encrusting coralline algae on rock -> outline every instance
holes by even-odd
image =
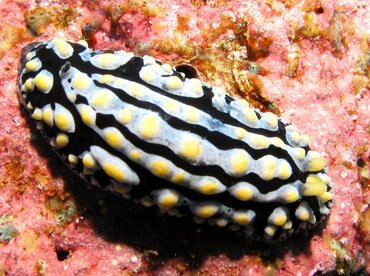
[[[175,0],[170,5],[162,1],[95,1],[91,2],[25,1],[4,1],[0,7],[1,25],[0,63],[4,73],[0,75],[0,90],[2,94],[0,129],[0,218],[10,218],[0,225],[0,235],[5,238],[0,244],[0,273],[17,274],[43,274],[58,275],[67,273],[103,274],[136,273],[144,275],[160,273],[175,275],[190,273],[241,275],[253,274],[308,275],[331,273],[352,274],[369,272],[369,176],[369,129],[368,124],[370,100],[369,81],[367,71],[370,23],[367,19],[370,8],[366,1],[188,1]],[[31,132],[26,119],[20,113],[18,91],[18,65],[22,47],[31,42],[50,41],[57,36],[69,41],[87,40],[90,49],[106,49],[131,51],[140,56],[150,55],[180,72],[187,78],[196,78],[228,92],[235,101],[240,97],[247,100],[250,108],[257,114],[271,112],[277,115],[285,127],[290,121],[301,131],[311,136],[310,149],[321,153],[327,162],[332,185],[333,200],[330,214],[325,223],[309,232],[309,236],[295,235],[280,243],[266,245],[254,238],[264,236],[265,223],[253,236],[241,237],[221,227],[193,224],[193,211],[186,206],[175,214],[190,214],[179,219],[163,215],[154,208],[144,208],[114,194],[86,184],[73,174],[62,164],[36,129]],[[199,193],[179,184],[175,190],[182,196]],[[156,205],[160,202],[159,198],[150,196],[147,203]],[[279,225],[272,240],[276,240],[282,231]],[[79,171],[85,172],[81,159]],[[165,159],[172,161],[177,152]],[[143,189],[143,197],[151,191]],[[68,132],[69,144],[74,141]],[[249,161],[260,159],[251,155]],[[201,195],[202,199],[216,195]],[[289,210],[289,218],[296,215]],[[184,170],[184,165],[174,164]],[[140,184],[136,186],[138,190],[144,187]],[[230,192],[229,197],[238,202]],[[90,137],[98,138],[98,132]]]

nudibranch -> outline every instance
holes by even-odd
[[[293,124],[284,124],[275,114],[251,108],[245,100],[233,97],[223,91],[184,74],[150,56],[140,57],[125,51],[91,50],[84,41],[73,43],[59,39],[55,39],[48,42],[30,44],[23,49],[19,75],[20,99],[39,129],[55,151],[73,171],[83,179],[100,187],[123,195],[149,207],[155,205],[168,214],[178,216],[191,215],[197,223],[205,222],[229,229],[251,239],[277,241],[296,233],[304,232],[316,225],[329,214],[332,200],[330,179],[326,172],[326,161],[319,153],[308,148],[308,135],[302,135]]]

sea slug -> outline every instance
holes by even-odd
[[[19,72],[20,100],[52,147],[71,169],[87,181],[104,189],[113,191],[148,206],[156,205],[171,215],[179,216],[192,215],[196,222],[205,222],[230,229],[251,239],[280,240],[299,232],[303,232],[319,223],[329,214],[332,197],[330,179],[326,172],[326,161],[319,153],[309,149],[307,135],[301,135],[294,125],[283,123],[275,114],[251,108],[245,100],[236,98],[195,78],[189,78],[182,73],[150,56],[139,57],[124,51],[96,51],[88,48],[85,42],[73,43],[58,39],[47,42],[30,44],[24,48]]]

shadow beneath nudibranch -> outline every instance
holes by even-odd
[[[267,243],[259,241],[250,241],[225,229],[204,224],[196,224],[191,217],[175,218],[162,213],[155,208],[146,208],[120,196],[93,186],[82,180],[66,167],[50,147],[37,130],[35,124],[29,120],[25,110],[21,110],[31,128],[34,136],[32,143],[41,155],[48,159],[49,168],[54,176],[63,177],[66,191],[73,195],[80,216],[90,220],[96,234],[111,242],[122,243],[134,248],[143,253],[145,259],[153,269],[172,259],[181,260],[190,268],[197,268],[210,256],[224,255],[233,260],[239,259],[246,255],[258,257],[267,263],[270,263],[290,252],[294,254],[310,254],[309,245],[311,237],[321,231],[324,224],[317,227],[306,236],[298,235],[279,243]]]
[[[144,253],[145,258],[151,266],[156,267],[171,259],[182,259],[190,269],[199,267],[208,256],[226,255],[230,259],[239,259],[246,255],[259,256],[263,261],[270,262],[282,257],[289,251],[295,254],[310,254],[309,249],[310,239],[322,229],[322,225],[316,228],[306,236],[297,235],[279,243],[270,243],[250,241],[227,230],[206,224],[197,225],[191,217],[175,218],[162,213],[157,208],[147,208],[124,199],[119,195],[113,194],[94,187],[88,190],[87,185],[81,185],[81,180],[71,175],[65,178],[65,188],[74,195],[79,208],[87,208],[83,216],[91,220],[93,227],[97,234],[112,242],[124,243]],[[104,203],[102,213],[102,206],[98,204],[99,201]]]

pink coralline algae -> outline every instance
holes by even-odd
[[[363,274],[370,273],[370,235],[369,116],[370,112],[369,51],[370,7],[368,1],[196,1],[147,1],[14,1],[4,0],[0,8],[1,21],[0,26],[0,63],[2,70],[0,77],[1,108],[0,135],[0,275],[53,275],[76,274],[106,275],[125,274],[151,275],[155,274],[178,275],[190,274],[209,275],[278,275]],[[332,185],[333,204],[326,221],[308,232],[308,236],[298,234],[276,244],[267,244],[255,240],[251,242],[222,228],[195,224],[192,215],[179,218],[164,215],[156,208],[145,208],[121,197],[90,185],[74,175],[55,155],[38,131],[20,111],[18,92],[19,57],[23,48],[27,43],[49,41],[56,37],[69,41],[86,40],[92,49],[134,52],[136,56],[152,56],[182,73],[229,92],[232,98],[242,98],[248,101],[249,107],[278,115],[282,123],[293,122],[299,130],[311,137],[310,148],[321,153],[326,161]]]

